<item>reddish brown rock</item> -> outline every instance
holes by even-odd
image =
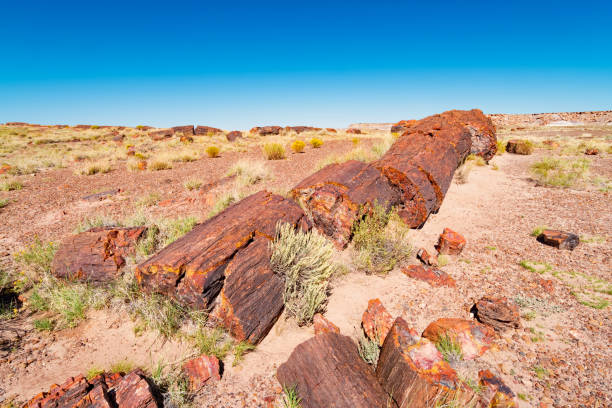
[[[348,134],[362,134],[362,131],[360,129],[354,128],[350,128],[346,130],[347,135]]]
[[[313,322],[315,333],[315,335],[332,332],[335,333],[341,333],[338,327],[319,313],[316,313],[313,318]]]
[[[308,126],[287,126],[286,128],[285,126],[285,131],[293,131],[299,134],[306,131],[314,131],[316,128]]]
[[[9,173],[9,172],[12,168],[13,167],[7,164],[2,164],[0,167],[0,174]]]
[[[121,189],[111,189],[113,190],[109,190],[98,193],[92,194],[82,197],[83,200],[88,201],[92,201],[92,202],[104,200],[109,198],[121,192]]]
[[[142,373],[137,370],[135,370],[125,376],[114,388],[114,397],[118,408],[156,408],[160,406],[153,391],[146,378]]]
[[[542,279],[540,278],[536,280],[539,285],[543,288],[545,292],[549,294],[553,294],[555,290],[555,285],[553,280],[551,279]]]
[[[490,348],[495,337],[495,333],[492,328],[474,321],[455,318],[442,318],[431,323],[425,330],[422,335],[424,337],[435,343],[443,336],[447,336],[460,344],[464,359],[467,360],[473,359],[483,354]]]
[[[420,339],[414,329],[410,328],[402,318],[397,318],[394,323],[383,345],[376,369],[376,375],[380,383],[396,405],[401,408],[434,406],[435,402],[446,397],[451,399],[460,394],[460,383],[455,372],[444,359],[433,343],[425,339]]]
[[[195,129],[195,135],[200,135],[211,136],[222,132],[222,130],[217,128],[206,126],[197,126]]]
[[[183,143],[193,143],[194,140],[193,137],[185,135],[183,135],[180,137],[180,141]]]
[[[123,141],[126,135],[120,134],[112,137],[112,141],[117,142],[115,143],[121,144]]]
[[[270,276],[265,270],[268,266],[262,257],[267,257],[267,245],[258,245],[244,255],[240,254],[261,237],[270,240],[274,238],[277,222],[285,222],[308,229],[309,225],[303,212],[297,204],[285,198],[262,190],[229,207],[224,211],[197,226],[190,232],[168,246],[146,261],[137,266],[135,273],[139,283],[146,291],[166,294],[178,300],[184,304],[199,308],[207,308],[221,290],[230,261],[234,262],[228,279],[241,285],[254,283],[258,279]],[[255,291],[236,293],[236,298],[231,293],[233,288],[227,288],[226,299],[240,301],[246,307],[252,307],[252,300],[246,297],[262,295]],[[244,276],[250,263],[258,268],[257,276],[252,277]],[[241,317],[241,313],[234,306],[230,315]],[[271,293],[272,298],[276,298],[277,293]],[[261,307],[267,307],[262,300]]]
[[[418,259],[424,264],[430,266],[437,266],[438,264],[437,259],[429,254],[424,248],[420,248],[417,252],[417,259]]]
[[[282,386],[295,387],[301,400],[302,408],[343,407],[359,408],[386,407],[387,396],[369,367],[359,356],[356,344],[348,337],[335,333],[325,333],[315,336],[297,346],[285,363],[281,364],[277,371],[277,377]]]
[[[127,156],[135,156],[136,150],[134,146],[129,146],[127,150]]]
[[[510,140],[506,143],[506,151],[510,153],[522,155],[528,155],[532,154],[533,150],[533,145],[529,141],[523,140],[518,140],[514,139]]]
[[[478,301],[474,306],[473,310],[478,321],[493,328],[498,331],[503,331],[509,328],[520,328],[520,317],[518,305],[504,297],[489,297],[485,296]]]
[[[192,125],[186,125],[182,126],[176,126],[171,128],[174,134],[178,133],[182,133],[184,135],[194,135],[194,126]]]
[[[75,124],[74,129],[84,130],[91,129],[92,127],[92,125],[85,125],[79,124],[81,125],[76,125]]]
[[[515,400],[515,394],[503,381],[488,370],[481,370],[479,373],[479,385],[481,386],[480,399],[480,406],[486,408],[516,408],[517,404]]]
[[[587,148],[585,151],[585,155],[597,155],[599,154],[599,150],[596,148]]]
[[[544,140],[542,143],[552,149],[560,147],[560,144],[556,141],[548,139],[549,140]]]
[[[541,234],[537,236],[537,241],[541,243],[561,249],[573,250],[579,244],[580,240],[578,235],[572,233],[556,230],[543,230]]]
[[[283,128],[279,126],[265,126],[263,127],[256,127],[252,128],[249,132],[252,134],[257,134],[261,136],[272,135],[276,135],[280,134],[280,133]]]
[[[148,165],[146,160],[142,160],[138,162],[138,169],[142,171],[146,170],[148,166]]]
[[[333,128],[326,128],[325,130],[328,132],[333,133],[337,133],[337,130]]]
[[[226,139],[231,142],[235,141],[235,140],[243,137],[242,132],[238,131],[231,131],[226,135]]]
[[[400,121],[392,125],[391,130],[390,128],[391,133],[397,133],[401,135],[402,134],[417,122],[416,120],[400,120]]]
[[[440,236],[436,245],[435,246],[436,250],[441,254],[445,254],[456,255],[460,254],[465,246],[466,242],[465,238],[463,236],[448,228],[445,228]]]
[[[372,340],[377,341],[382,346],[383,343],[393,323],[393,319],[381,302],[379,298],[375,299],[368,300],[368,306],[362,317],[362,326],[367,337]]]
[[[125,257],[133,253],[138,239],[146,232],[146,227],[123,228],[115,227],[97,227],[70,237],[64,240],[54,257],[51,270],[55,276],[65,279],[92,282],[107,282],[116,278],[125,264]]]
[[[202,356],[189,360],[183,364],[182,368],[188,378],[191,390],[196,391],[209,382],[214,381],[218,381],[221,379],[219,361],[215,356],[202,355]]]
[[[172,129],[159,129],[161,130],[150,131],[148,134],[152,139],[157,141],[169,138],[173,136],[174,132]]]
[[[443,271],[435,267],[419,265],[410,265],[401,269],[403,273],[412,278],[424,281],[435,287],[445,286],[450,287],[455,287],[456,283],[455,280]]]

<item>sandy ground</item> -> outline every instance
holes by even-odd
[[[570,292],[570,284],[548,273],[541,275],[522,268],[518,262],[527,260],[550,263],[556,270],[573,270],[610,281],[612,268],[612,200],[609,194],[594,189],[578,190],[538,187],[529,177],[529,165],[548,152],[539,150],[532,156],[503,155],[495,157],[491,163],[498,166],[475,167],[466,184],[453,183],[439,212],[430,218],[423,229],[411,232],[414,247],[425,247],[430,253],[444,226],[459,232],[467,239],[466,249],[443,269],[457,280],[457,288],[433,288],[426,283],[410,279],[397,270],[384,277],[351,272],[335,279],[325,315],[347,335],[357,338],[362,315],[369,299],[380,298],[393,316],[402,316],[420,332],[432,321],[441,317],[470,317],[470,307],[482,296],[491,294],[530,300],[534,306],[521,311],[536,311],[534,320],[522,320],[523,328],[506,332],[482,358],[456,367],[462,376],[474,378],[480,368],[492,368],[522,399],[518,399],[520,407],[538,406],[541,402],[556,407],[603,407],[612,405],[611,362],[612,324],[608,307],[600,310],[580,304]],[[182,165],[174,170],[138,175],[120,172],[83,178],[64,170],[37,175],[27,182],[28,189],[17,192],[19,204],[2,212],[5,225],[0,240],[5,251],[12,252],[36,233],[46,239],[60,239],[68,234],[82,216],[102,211],[114,215],[124,214],[126,205],[139,195],[155,189],[174,204],[156,209],[162,214],[206,213],[198,193],[185,191],[181,183],[197,174],[205,183],[221,176],[235,158],[260,154],[252,151],[247,153],[232,153],[223,159],[205,159]],[[150,332],[136,337],[128,315],[113,315],[103,310],[95,312],[77,328],[41,335],[30,329],[32,316],[22,316],[9,322],[22,337],[21,346],[0,362],[0,395],[17,397],[22,400],[93,366],[105,367],[125,359],[147,368],[157,361],[178,362],[189,353],[188,346],[178,341],[163,341]],[[226,363],[223,379],[217,386],[205,388],[195,401],[202,407],[263,407],[281,391],[274,378],[275,368],[285,361],[295,346],[313,335],[312,327],[300,327],[281,317],[267,337],[236,368]],[[286,188],[312,172],[316,161],[333,152],[349,151],[353,146],[348,142],[332,142],[324,149],[314,150],[271,164],[276,177],[269,188]],[[539,244],[530,234],[537,225],[544,225],[602,239],[580,245],[572,252],[559,250]],[[127,193],[102,202],[90,203],[80,200],[87,192],[117,187]],[[612,170],[612,154],[593,157],[593,171],[610,178]],[[541,279],[552,279],[555,291],[548,293],[542,286]],[[539,379],[533,367],[544,367],[549,374]],[[351,258],[349,249],[339,257]]]

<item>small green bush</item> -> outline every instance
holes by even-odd
[[[220,151],[219,147],[215,146],[208,146],[206,150],[207,155],[211,158],[215,158],[219,157]]]
[[[305,142],[304,142],[301,140],[295,140],[291,145],[291,149],[296,153],[300,153],[304,151],[305,146]]]
[[[285,149],[281,144],[277,143],[268,143],[263,146],[264,151],[264,155],[267,160],[281,160],[285,158],[286,154]]]
[[[9,204],[10,200],[8,199],[0,199],[0,208],[4,208],[5,207]]]
[[[204,354],[217,357],[219,360],[223,360],[232,349],[232,342],[219,327],[214,329],[202,329],[196,332],[194,339],[196,346],[201,354]]]
[[[463,354],[460,343],[451,335],[449,333],[445,333],[437,338],[435,343],[436,347],[440,352],[443,356],[444,360],[450,363],[454,363],[463,360]]]
[[[301,398],[299,397],[297,389],[295,385],[291,386],[283,386],[283,408],[301,408]]]
[[[334,274],[336,267],[332,260],[334,252],[333,245],[324,237],[313,230],[306,233],[295,229],[291,224],[277,224],[275,240],[271,243],[271,253],[270,266],[275,273],[283,278],[285,283],[284,294],[284,301],[286,309],[289,315],[296,319],[299,325],[310,324],[316,312],[322,312],[327,299],[330,277]]]
[[[199,189],[201,187],[202,183],[201,181],[197,180],[189,180],[184,183],[184,187],[188,190],[190,191]]]
[[[3,191],[10,191],[21,190],[23,187],[23,183],[18,180],[12,180],[14,181],[4,183],[0,185],[0,190]]]
[[[538,184],[551,187],[555,187],[568,188],[576,186],[583,183],[588,179],[590,164],[588,159],[582,158],[573,160],[550,157],[546,157],[531,166],[531,171]]]
[[[360,338],[359,337],[358,349],[360,357],[367,363],[371,365],[376,366],[380,353],[379,341],[369,339],[362,334]]]
[[[245,354],[255,349],[255,346],[245,341],[242,341],[236,344],[235,344],[233,349],[234,359],[231,366],[236,366],[240,364],[243,359]]]
[[[117,362],[112,365],[109,370],[112,373],[118,373],[125,374],[129,372],[134,368],[134,364],[131,362],[127,360],[124,360]]]
[[[52,331],[53,329],[53,323],[50,319],[46,318],[41,318],[43,319],[38,319],[34,320],[34,328],[40,331]]]
[[[314,148],[319,148],[323,145],[323,141],[321,139],[317,138],[312,138],[310,141],[311,146]]]
[[[368,273],[385,274],[392,270],[395,266],[406,262],[412,254],[413,250],[408,238],[409,229],[399,217],[394,210],[389,211],[383,206],[375,203],[371,211],[366,212],[362,219],[353,226],[353,242],[357,255],[356,263],[358,268]]]

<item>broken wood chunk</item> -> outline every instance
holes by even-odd
[[[575,234],[558,230],[543,230],[541,234],[537,236],[537,241],[544,244],[560,249],[566,249],[571,251],[576,248],[580,241],[579,236]]]

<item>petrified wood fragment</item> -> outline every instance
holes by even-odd
[[[532,154],[533,150],[533,145],[529,141],[523,140],[509,140],[506,144],[506,151],[510,153],[522,155],[528,155]]]
[[[248,132],[252,134],[257,134],[261,136],[272,135],[278,135],[281,131],[283,128],[279,126],[265,126],[261,127],[254,127]]]
[[[362,316],[362,326],[367,337],[372,340],[378,342],[381,347],[393,324],[393,318],[382,304],[379,298],[368,300],[368,305]]]
[[[564,249],[573,250],[579,244],[580,240],[578,235],[572,233],[556,230],[543,230],[541,234],[537,236],[537,241],[544,244],[560,249]]]
[[[126,228],[114,227],[98,227],[69,237],[63,241],[53,260],[52,267],[52,272],[55,276],[66,279],[73,279],[92,282],[107,282],[117,277],[125,263],[125,257],[133,253],[138,240],[147,229],[143,227]]]
[[[495,333],[492,328],[479,323],[475,321],[456,318],[441,318],[431,323],[424,331],[422,336],[434,342],[438,342],[445,336],[456,342],[460,345],[464,360],[473,359],[485,353],[491,346],[495,337]]]
[[[222,130],[217,128],[206,126],[197,126],[194,131],[195,135],[206,135],[211,136],[222,132]]]
[[[422,248],[420,248],[417,252],[416,256],[424,265],[433,266],[437,266],[438,264],[437,259],[428,253],[426,249]]]
[[[445,272],[433,266],[415,265],[410,265],[401,269],[403,273],[412,278],[424,281],[435,287],[445,286],[450,287],[455,287],[456,283],[454,279]]]
[[[400,121],[392,125],[391,130],[390,128],[391,133],[397,133],[401,134],[408,130],[412,125],[416,124],[417,120],[400,120]]]
[[[336,333],[340,333],[339,328],[333,323],[327,319],[322,315],[322,314],[318,313],[313,316],[313,324],[315,332],[315,335],[331,332]]]
[[[176,126],[171,128],[174,133],[182,133],[185,135],[193,135],[194,133],[194,126],[192,125],[186,125],[182,126]]]
[[[491,297],[485,296],[476,303],[473,308],[477,320],[486,325],[490,326],[499,331],[503,331],[509,328],[520,328],[520,316],[518,306],[513,302],[504,297]]]
[[[420,339],[414,329],[410,328],[402,318],[397,318],[394,323],[383,345],[376,369],[376,376],[385,390],[399,408],[434,406],[434,401],[442,397],[451,397],[459,391],[459,381],[455,372],[444,359],[434,344],[425,339]]]
[[[239,138],[242,138],[242,132],[238,131],[231,131],[226,135],[226,139],[231,142],[232,142]]]
[[[312,127],[308,126],[287,126],[286,128],[285,126],[285,131],[293,131],[299,134],[306,131],[313,131],[317,129],[317,128]]]
[[[218,358],[214,356],[202,355],[201,356],[187,361],[183,364],[182,368],[189,381],[190,388],[192,391],[196,391],[208,382],[217,381],[221,380],[220,373],[220,367]]]
[[[437,244],[435,246],[436,250],[441,254],[446,254],[457,255],[461,253],[466,244],[466,239],[460,234],[454,231],[449,228],[444,228],[443,233],[439,237]]]
[[[256,237],[264,237],[270,240],[274,237],[277,222],[285,222],[308,229],[308,223],[303,212],[297,204],[281,196],[262,191],[250,196],[231,206],[214,217],[197,226],[183,237],[174,242],[146,261],[137,266],[135,273],[139,283],[146,291],[165,294],[175,298],[184,304],[199,308],[207,308],[222,288],[226,269],[231,261],[246,262],[243,256],[237,256],[254,241]],[[237,264],[234,270],[238,273],[234,278],[239,280],[242,272]],[[251,255],[262,257],[264,252]],[[250,254],[256,249],[252,249],[246,254]]]
[[[515,394],[501,379],[488,370],[481,370],[478,374],[480,379],[479,384],[481,388],[481,392],[479,396],[480,400],[481,406],[485,408],[516,408],[517,404],[515,400]]]
[[[369,367],[359,356],[356,344],[348,337],[335,333],[322,333],[302,343],[295,348],[288,360],[278,368],[277,375],[279,382],[284,386],[290,387],[295,386],[303,408],[345,407],[360,408],[379,408],[386,407],[387,396],[376,379]]]

